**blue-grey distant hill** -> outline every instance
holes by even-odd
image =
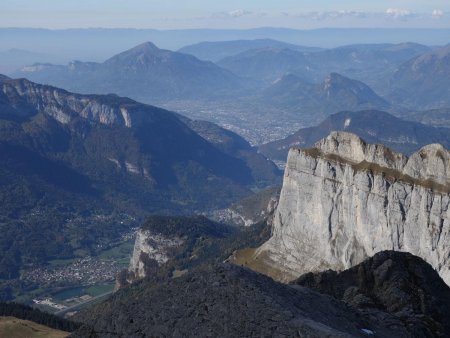
[[[320,83],[316,84],[310,83],[292,74],[285,75],[263,91],[259,98],[261,103],[274,108],[280,111],[290,112],[295,120],[301,121],[303,125],[315,125],[331,114],[341,111],[354,111],[368,109],[390,109],[391,105],[385,100],[379,96],[368,86],[362,82],[352,79],[346,77],[337,73],[330,73]]]
[[[387,97],[394,102],[407,106],[412,109],[420,108],[425,109],[447,108],[450,107],[450,44],[448,46],[431,51],[418,56],[402,64],[390,79],[389,86],[389,93]]]
[[[402,63],[429,51],[430,47],[414,43],[389,44],[383,43],[381,44],[366,44],[350,45],[318,51],[308,51],[290,48],[285,46],[277,46],[251,49],[222,59],[217,64],[239,75],[261,81],[270,82],[287,73],[292,73],[308,81],[318,82],[329,73],[336,72],[365,82],[377,89],[386,89],[386,81],[397,69]]]
[[[398,43],[409,41],[427,45],[444,45],[449,43],[450,29],[375,29],[353,28],[340,29],[332,28],[324,29],[302,30],[279,28],[260,28],[244,30],[234,29],[198,29],[176,30],[134,29],[112,29],[100,28],[55,30],[27,28],[0,28],[0,52],[15,48],[48,55],[48,60],[34,60],[34,62],[50,62],[65,63],[71,60],[93,61],[101,62],[113,55],[137,45],[146,41],[152,41],[162,48],[176,50],[184,46],[209,41],[251,40],[256,39],[272,39],[303,46],[315,46],[325,48],[330,48],[349,44]],[[0,64],[0,72],[8,71],[4,64]]]
[[[450,129],[429,126],[419,123],[400,119],[386,112],[374,110],[365,110],[367,111],[347,112],[340,112],[329,117],[317,126],[301,129],[285,138],[259,146],[259,151],[268,157],[275,160],[286,161],[287,155],[290,148],[294,146],[305,148],[312,147],[314,143],[327,136],[331,131],[347,131],[356,134],[368,142],[383,144],[392,149],[408,155],[428,144],[435,143],[441,143],[445,148],[450,148]]]
[[[183,47],[177,51],[193,55],[200,59],[216,62],[226,57],[232,56],[252,49],[271,48],[288,49],[303,52],[312,52],[321,50],[321,48],[302,46],[275,40],[271,39],[256,39],[252,40],[243,40],[223,41],[203,42]]]

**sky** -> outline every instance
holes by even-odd
[[[34,27],[55,29],[99,27],[118,28],[145,28],[168,29],[205,28],[231,28],[236,29],[262,27],[282,27],[302,29],[329,27],[345,27],[450,28],[450,0],[351,0],[347,1],[325,0],[227,0],[221,1],[207,0],[33,0],[0,0],[0,27]]]

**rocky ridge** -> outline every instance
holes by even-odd
[[[334,132],[310,149],[290,149],[279,204],[275,213],[272,237],[252,254],[251,261],[258,264],[257,270],[267,273],[280,280],[291,280],[304,273],[331,269],[339,271],[355,265],[382,250],[407,251],[422,258],[437,270],[446,283],[450,285],[450,207],[450,152],[438,144],[432,144],[424,147],[408,158],[381,145],[368,144],[355,135],[344,132]]]
[[[42,112],[52,117],[59,122],[63,124],[68,124],[78,117],[105,125],[110,125],[131,127],[140,123],[138,121],[149,115],[149,107],[126,98],[120,98],[115,95],[99,96],[101,95],[82,95],[71,93],[55,87],[40,85],[24,79],[13,80],[5,79],[0,84],[1,88],[0,95],[0,105],[5,101],[17,111],[13,112],[25,117],[32,116],[38,112]],[[160,108],[159,113],[164,112]]]
[[[375,313],[380,316],[361,316],[360,312],[337,300],[304,287],[287,285],[276,282],[269,278],[246,269],[228,264],[219,264],[193,270],[178,278],[171,278],[156,284],[149,280],[144,280],[120,290],[105,302],[94,306],[78,316],[76,320],[81,320],[85,325],[74,333],[70,337],[259,337],[300,337],[304,338],[333,337],[368,337],[376,333],[376,337],[412,337],[405,326],[395,316],[385,313]]]
[[[301,285],[329,295],[343,301],[366,315],[373,315],[380,310],[393,315],[401,321],[414,336],[441,337],[450,335],[450,315],[446,308],[450,303],[450,289],[435,272],[432,267],[421,259],[408,253],[389,251],[383,251],[355,266],[340,273],[330,270],[318,273],[307,273],[296,280],[294,284]]]

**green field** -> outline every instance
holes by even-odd
[[[85,294],[84,287],[75,287],[73,288],[69,288],[59,292],[54,293],[52,296],[54,298],[61,301],[67,299],[67,298],[78,297],[84,294]]]
[[[85,291],[88,294],[93,297],[95,297],[105,293],[113,291],[115,285],[114,283],[111,283],[107,284],[100,284],[91,286],[86,288]]]

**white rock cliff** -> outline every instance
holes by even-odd
[[[154,234],[147,230],[140,229],[137,233],[132,257],[130,261],[129,272],[133,273],[135,279],[146,277],[145,265],[146,265],[145,259],[152,259],[156,261],[158,265],[162,265],[168,261],[170,257],[170,249],[178,247],[183,243],[182,239],[178,237],[169,238],[158,234]]]
[[[355,135],[343,132],[335,132],[317,143],[313,149],[304,150],[292,148],[289,153],[279,205],[275,213],[272,237],[255,252],[253,259],[264,264],[275,278],[286,281],[296,278],[303,273],[328,269],[339,270],[346,269],[383,250],[407,251],[422,258],[434,267],[446,283],[450,284],[450,152],[437,144],[427,145],[409,158],[380,145],[369,145]]]

